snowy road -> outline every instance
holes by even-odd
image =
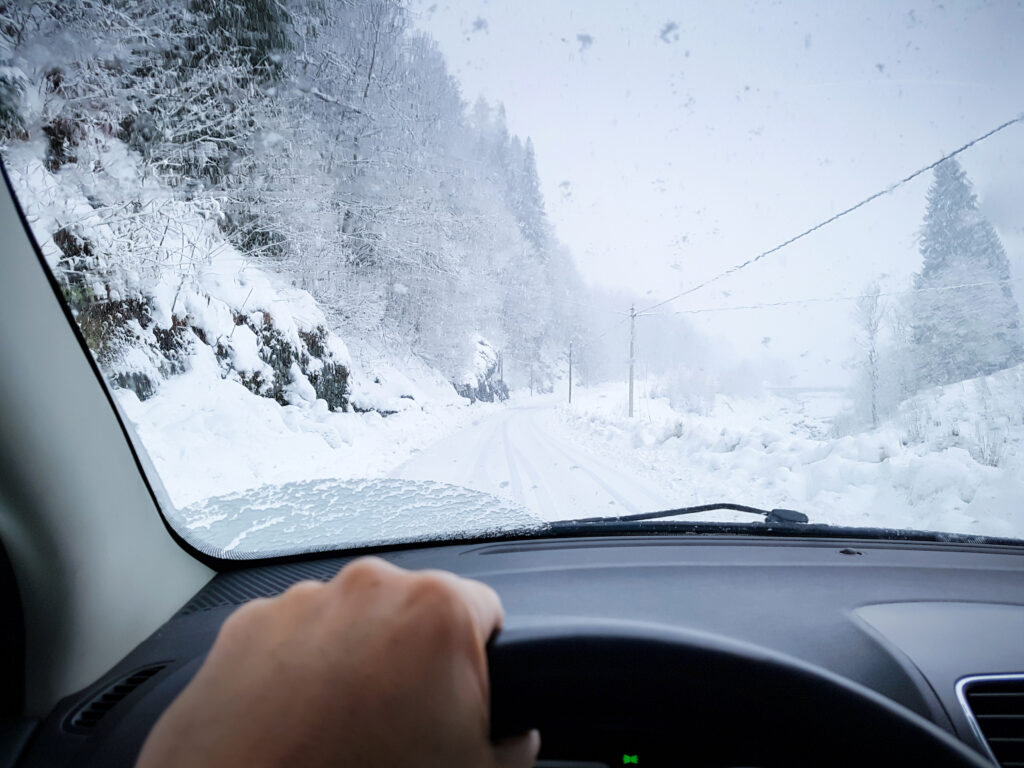
[[[555,409],[561,400],[551,396],[542,396],[484,416],[465,429],[433,444],[393,471],[391,477],[413,480],[429,480],[445,482],[498,496],[512,501],[548,520],[600,514],[615,515],[671,508],[672,504],[657,488],[574,442],[560,421]]]

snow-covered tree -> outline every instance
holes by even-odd
[[[927,199],[927,208],[920,240],[923,265],[915,280],[912,304],[912,331],[917,387],[945,384],[991,373],[1013,365],[1024,359],[1019,310],[1012,291],[1008,260],[995,230],[979,210],[976,196],[964,171],[954,158],[937,165]]]
[[[872,427],[877,427],[879,422],[880,390],[880,333],[884,309],[880,301],[880,287],[876,281],[868,285],[856,302],[855,319],[861,333],[860,342],[864,352],[863,371]]]
[[[0,140],[45,140],[47,147],[50,171],[81,165],[113,140],[128,148],[146,176],[156,176],[182,207],[218,227],[244,255],[316,297],[334,327],[348,337],[416,355],[455,381],[472,361],[482,337],[504,354],[513,372],[534,369],[542,380],[555,370],[576,320],[567,296],[582,289],[570,256],[556,241],[546,219],[532,143],[509,134],[503,108],[481,100],[468,110],[435,41],[414,30],[404,0],[230,0],[144,0],[113,4],[97,0],[67,0],[61,3],[0,5],[0,94],[16,106],[0,105]],[[107,262],[113,272],[175,269],[165,255],[132,245]],[[132,243],[168,243],[159,219],[127,218],[117,226]],[[111,222],[124,207],[141,206],[138,190],[124,190],[133,199],[109,200]],[[5,63],[14,49],[23,59],[29,78]],[[132,220],[158,227],[143,239],[132,233]],[[202,247],[186,246],[191,259],[207,257]]]

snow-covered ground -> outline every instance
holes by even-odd
[[[437,530],[481,530],[590,515],[619,515],[718,501],[800,509],[816,523],[905,528],[1012,537],[1024,535],[1023,413],[1011,418],[1024,387],[1024,367],[918,395],[881,428],[835,437],[833,422],[846,403],[840,392],[797,390],[746,398],[719,397],[702,413],[679,412],[664,398],[642,399],[633,420],[625,416],[623,385],[609,384],[577,390],[571,406],[558,394],[532,397],[518,392],[507,404],[470,404],[438,387],[409,409],[386,418],[374,413],[332,413],[316,405],[281,406],[217,375],[215,361],[197,357],[189,374],[170,378],[153,398],[142,403],[127,392],[119,400],[140,435],[189,531],[218,545],[246,543],[244,549],[280,548],[291,534],[308,543],[321,517],[323,541],[379,541],[424,532],[416,505],[366,511],[365,520],[339,510],[338,498],[352,498],[349,486],[302,481],[380,479],[416,482],[387,498],[408,499],[414,487],[429,495],[445,484],[492,496],[493,516],[480,512],[481,496],[472,496],[473,519],[461,522],[428,508]],[[302,491],[289,514],[278,514],[290,505],[272,485],[289,484]],[[689,519],[750,520],[733,512],[713,512]],[[274,499],[272,516],[262,497]],[[989,417],[980,402],[988,397]]]
[[[741,399],[719,396],[706,414],[680,413],[663,398],[643,399],[632,421],[625,416],[625,390],[621,383],[577,390],[571,407],[554,396],[515,399],[506,409],[486,414],[464,429],[416,455],[392,473],[397,478],[442,480],[514,501],[548,521],[584,515],[616,515],[718,501],[799,509],[821,524],[909,528],[1011,537],[1024,535],[1024,474],[1020,452],[1024,431],[1019,420],[1002,428],[999,467],[985,464],[986,448],[974,442],[972,424],[980,415],[974,392],[986,389],[1005,409],[1020,401],[1024,370],[1014,369],[979,382],[970,382],[926,393],[905,404],[905,410],[929,409],[924,427],[903,413],[878,429],[841,437],[832,436],[832,420],[847,404],[840,392],[799,390]],[[741,514],[717,511],[688,519],[750,520]],[[961,440],[950,425],[958,422],[973,435]],[[907,424],[922,433],[907,436]]]
[[[1016,369],[991,377],[978,388],[1001,388],[999,412],[1018,411],[1016,420],[990,439],[1000,447],[999,467],[986,464],[987,449],[972,436],[983,415],[972,394],[973,382],[924,393],[905,405],[905,411],[876,429],[834,437],[831,425],[841,403],[832,392],[799,391],[741,399],[719,396],[706,414],[678,413],[663,398],[642,402],[633,421],[623,417],[621,386],[596,388],[578,393],[572,406],[559,407],[557,428],[611,463],[672,500],[674,506],[726,500],[763,507],[787,507],[802,510],[815,522],[842,525],[898,527],[1003,536],[1024,535],[1024,475],[1020,450],[1024,433],[1019,414],[1024,371]],[[965,435],[956,434],[958,418]],[[717,513],[705,517],[729,519]]]
[[[199,347],[188,372],[166,379],[152,398],[142,402],[129,390],[116,390],[118,401],[158,471],[172,503],[180,509],[211,497],[236,493],[257,487],[305,480],[379,477],[420,449],[497,407],[489,404],[471,404],[457,396],[449,384],[425,371],[415,383],[402,376],[403,391],[414,393],[407,409],[385,418],[377,412],[331,412],[322,400],[282,406],[273,400],[253,394],[239,382],[223,376],[209,348]],[[386,387],[377,387],[379,400],[388,398]]]
[[[508,406],[482,415],[463,429],[420,451],[392,472],[392,476],[412,480],[439,480],[490,494],[522,506],[547,521],[586,515],[615,515],[672,507],[671,496],[665,493],[654,477],[639,476],[617,463],[614,456],[603,455],[600,437],[575,432],[564,424],[558,395],[531,396],[518,392]]]

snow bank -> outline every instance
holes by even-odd
[[[378,411],[342,413],[330,411],[323,400],[283,406],[270,399],[255,395],[239,382],[220,376],[218,364],[209,348],[199,348],[188,372],[167,379],[155,396],[142,402],[131,390],[117,390],[119,404],[134,427],[158,471],[174,505],[180,509],[212,496],[240,492],[269,484],[328,478],[350,479],[380,477],[424,445],[465,424],[480,411],[458,397],[439,403],[424,402],[386,419]]]
[[[500,380],[499,363],[499,353],[488,340],[476,333],[471,339],[472,357],[469,365],[458,378],[455,384],[458,393],[473,402],[479,401],[490,402],[507,400],[510,392],[504,381]]]
[[[901,430],[903,442],[923,445],[933,452],[955,447],[965,449],[978,463],[994,467],[1003,466],[1021,455],[1024,444],[1024,364],[986,376],[927,390],[901,403],[895,421]]]
[[[626,419],[623,385],[578,389],[572,405],[559,408],[559,422],[567,438],[615,461],[671,497],[678,506],[718,501],[733,501],[757,506],[796,508],[808,514],[813,522],[841,525],[906,528],[1013,537],[1024,531],[1024,467],[1020,450],[1024,437],[1024,366],[992,376],[927,392],[904,405],[910,415],[925,408],[915,440],[908,438],[905,412],[874,431],[840,437],[831,437],[828,418],[816,413],[814,393],[786,397],[768,394],[752,398],[717,397],[699,413],[676,411],[665,397],[641,400],[635,420]],[[989,413],[1004,415],[996,420],[1001,462],[988,461],[975,425],[986,424],[983,399],[990,398]],[[715,512],[710,520],[749,519]]]
[[[464,404],[449,381],[439,372],[411,353],[400,355],[393,350],[385,350],[362,344],[353,358],[351,402],[357,411],[374,410],[382,414],[400,413],[412,409],[419,409],[423,403],[435,406]]]

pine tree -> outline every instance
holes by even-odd
[[[964,171],[954,158],[936,166],[933,182],[927,197],[927,208],[921,235],[922,270],[915,278],[915,292],[912,304],[912,329],[916,383],[919,388],[950,383],[992,373],[1024,361],[1020,324],[1020,313],[1011,288],[1009,264],[1003,247],[993,227],[979,210],[976,196]]]
[[[528,137],[525,143],[521,169],[518,175],[518,198],[514,210],[524,236],[535,248],[540,256],[545,256],[548,245],[548,227],[532,140]]]

